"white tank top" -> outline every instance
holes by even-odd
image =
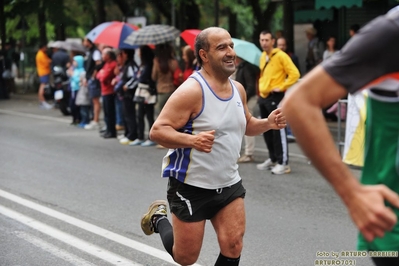
[[[231,80],[229,80],[232,88],[231,96],[226,99],[219,98],[198,71],[189,77],[194,78],[201,86],[203,95],[202,102],[202,108],[200,112],[194,119],[190,119],[183,128],[179,130],[188,134],[198,134],[199,132],[215,130],[215,140],[210,153],[200,152],[193,148],[186,148],[170,149],[163,160],[163,177],[174,177],[180,181],[190,185],[207,189],[216,189],[230,186],[241,180],[238,170],[237,161],[239,157],[242,141],[246,128],[246,120],[242,101],[239,92]]]

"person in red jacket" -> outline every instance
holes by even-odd
[[[102,57],[104,64],[100,71],[97,73],[96,78],[100,81],[101,87],[101,93],[103,101],[104,118],[106,125],[107,129],[102,136],[106,139],[111,138],[116,138],[116,131],[115,127],[116,123],[116,114],[114,94],[114,85],[112,85],[112,81],[115,76],[114,70],[117,66],[116,57],[115,52],[109,48],[105,48],[102,52]]]

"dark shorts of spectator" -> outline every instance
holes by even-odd
[[[241,180],[232,186],[216,189],[205,189],[185,184],[173,177],[169,177],[167,196],[171,212],[176,215],[179,219],[185,222],[194,222],[211,219],[223,208],[238,198],[244,198],[246,191],[242,184]]]
[[[49,75],[42,75],[44,76],[40,76],[39,79],[41,84],[48,84],[49,82]]]
[[[89,96],[92,100],[92,98],[97,98],[101,96],[101,87],[99,81],[96,79],[90,79],[88,82]]]

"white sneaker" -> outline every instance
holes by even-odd
[[[145,142],[141,143],[141,146],[144,147],[155,146],[156,144],[156,143],[150,140],[146,140]]]
[[[272,162],[270,158],[268,159],[264,162],[260,164],[258,164],[256,165],[257,169],[262,170],[269,170],[273,168],[276,164],[275,162]]]
[[[145,141],[140,139],[136,139],[128,144],[131,146],[139,146]]]
[[[121,143],[119,144],[127,145],[131,143],[132,141],[129,139],[125,137],[123,138],[119,141]]]
[[[53,105],[48,103],[44,101],[40,103],[40,108],[47,110],[49,110],[53,108],[54,107]]]
[[[277,164],[272,168],[272,171],[271,169],[272,174],[280,175],[282,174],[286,174],[291,172],[290,166],[289,165],[285,165]]]
[[[122,135],[118,135],[117,138],[119,140],[124,139],[122,138],[126,138],[124,134],[120,134]]]
[[[91,121],[90,123],[84,126],[84,129],[90,130],[99,129],[99,123],[94,121]]]
[[[254,160],[253,156],[251,155],[244,155],[242,156],[238,159],[237,163],[244,163],[253,162]]]

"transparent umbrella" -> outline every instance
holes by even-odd
[[[259,66],[259,60],[262,53],[260,49],[253,43],[246,41],[234,38],[232,38],[234,45],[234,49],[236,53],[237,56],[248,62],[257,66]]]

